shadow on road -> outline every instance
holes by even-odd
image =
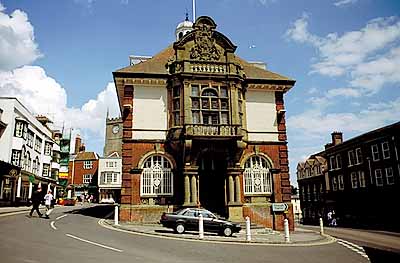
[[[369,247],[363,247],[370,260],[371,263],[376,263],[380,262],[389,263],[396,262],[394,263],[400,262],[400,253],[393,252],[385,250],[378,249]]]
[[[70,211],[64,213],[68,214],[78,214],[91,217],[100,218],[112,218],[114,214],[114,205],[94,205],[96,206],[84,207],[85,206],[78,207],[77,205],[76,209]]]

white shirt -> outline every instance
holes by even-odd
[[[52,194],[51,193],[47,193],[49,194],[46,194],[44,198],[45,200],[45,205],[49,205],[50,206],[52,202],[53,198],[54,199]]]

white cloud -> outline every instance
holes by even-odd
[[[6,71],[24,65],[32,63],[33,61],[42,56],[34,39],[34,28],[28,20],[28,17],[26,13],[18,9],[14,11],[9,15],[5,13],[5,8],[0,2],[0,71]]]
[[[301,134],[307,136],[308,134],[321,135],[327,134],[335,130],[338,130],[344,132],[365,132],[386,125],[386,124],[400,120],[400,97],[395,100],[383,103],[368,105],[366,110],[354,113],[348,113],[344,112],[340,113],[325,113],[318,108],[314,108],[297,115],[288,118],[288,130],[296,131],[296,134]]]
[[[316,73],[332,77],[341,76],[350,78],[349,82],[349,86],[354,89],[359,89],[358,95],[371,95],[377,92],[387,84],[398,83],[400,80],[399,72],[394,69],[398,68],[400,56],[400,21],[398,17],[390,17],[373,19],[367,23],[365,27],[357,31],[346,32],[340,36],[338,33],[331,33],[324,37],[320,37],[310,33],[308,30],[308,23],[309,17],[306,13],[300,18],[293,23],[292,27],[288,29],[285,35],[287,38],[296,42],[309,44],[317,50],[318,57],[316,62],[310,66],[312,69],[310,73]]]
[[[106,111],[110,109],[110,116],[119,116],[118,103],[114,83],[108,83],[105,89],[98,94],[96,98],[88,101],[80,108],[67,107],[67,94],[64,88],[54,79],[46,75],[45,70],[37,66],[25,66],[12,71],[0,73],[0,93],[3,96],[17,97],[34,115],[40,114],[50,117],[57,127],[70,127],[80,130],[85,140],[93,139],[103,141],[104,136]]]
[[[354,4],[358,2],[358,0],[341,0],[334,3],[334,5],[338,7],[340,7],[348,5]]]

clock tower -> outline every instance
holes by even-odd
[[[115,152],[117,152],[119,156],[122,156],[122,139],[123,131],[122,120],[120,117],[114,118],[108,118],[108,116],[107,115],[106,122],[105,144],[103,154],[104,158],[114,153]]]

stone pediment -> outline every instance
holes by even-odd
[[[225,56],[229,53],[233,53],[236,49],[236,47],[227,37],[215,30],[216,26],[215,22],[209,17],[205,16],[200,16],[193,25],[193,30],[173,45],[176,50],[181,50],[184,52],[177,52],[176,60],[193,60],[205,62],[220,62],[226,61]]]

